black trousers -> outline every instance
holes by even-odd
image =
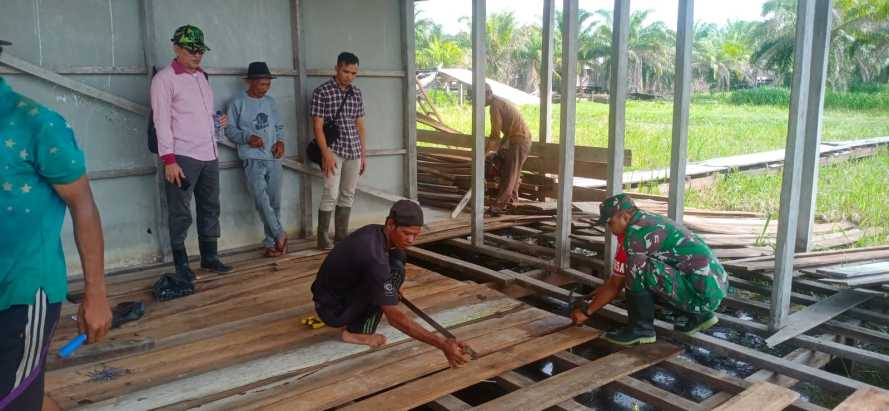
[[[220,237],[220,228],[219,173],[218,160],[202,161],[188,157],[176,155],[176,161],[182,170],[189,184],[185,190],[167,181],[165,187],[168,211],[170,241],[173,249],[184,249],[188,231],[193,221],[190,208],[192,195],[195,200],[197,219],[197,231],[200,240],[214,240]]]
[[[0,387],[0,411],[41,411],[44,392],[44,363],[53,334],[60,317],[61,303],[48,304],[45,292],[41,289],[36,293],[34,305],[14,305],[0,312]]]

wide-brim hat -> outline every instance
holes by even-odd
[[[265,62],[253,62],[249,64],[247,74],[243,79],[275,79],[276,77],[271,74],[270,70]]]

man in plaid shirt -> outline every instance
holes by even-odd
[[[366,152],[364,118],[365,110],[361,91],[351,83],[357,75],[359,63],[357,55],[347,52],[343,52],[338,55],[335,76],[315,89],[313,93],[311,109],[315,139],[319,145],[322,155],[322,170],[324,174],[324,187],[318,217],[317,245],[319,249],[332,249],[332,242],[329,236],[330,221],[335,209],[335,233],[334,240],[339,241],[347,236],[350,213],[359,176],[364,174],[366,163]],[[323,126],[325,122],[332,122],[335,118],[339,131],[339,137],[335,143],[328,145]],[[344,108],[337,119],[336,115],[341,102]]]

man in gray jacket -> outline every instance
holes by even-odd
[[[265,62],[254,62],[249,65],[247,77],[248,89],[230,102],[227,108],[229,123],[225,130],[227,138],[237,145],[239,157],[243,162],[248,190],[253,198],[260,217],[264,225],[265,237],[263,242],[266,257],[276,257],[286,253],[287,239],[280,217],[280,204],[282,176],[282,167],[280,159],[284,156],[284,135],[283,124],[278,114],[275,100],[267,95],[273,78]]]

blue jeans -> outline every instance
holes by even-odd
[[[249,159],[242,162],[245,173],[248,191],[254,200],[254,203],[264,227],[265,237],[262,244],[266,247],[274,247],[276,240],[285,237],[285,231],[280,219],[282,174],[282,163],[278,160],[257,160]]]

